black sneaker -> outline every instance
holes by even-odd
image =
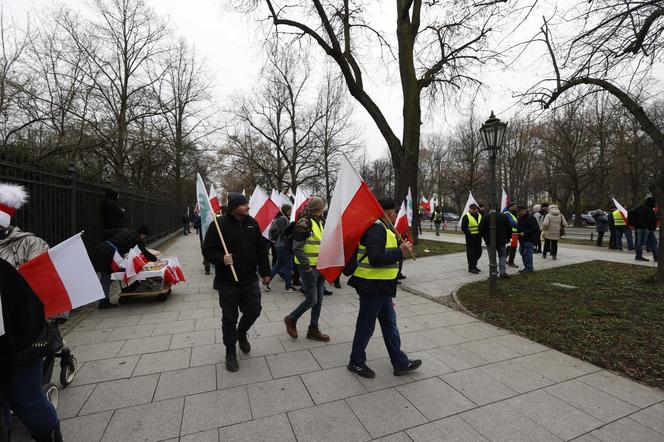
[[[339,281],[335,281],[334,283],[334,287],[338,289],[341,289],[341,283]]]
[[[413,359],[412,361],[408,361],[408,366],[407,364],[404,368],[400,368],[399,370],[394,370],[394,376],[402,376],[418,369],[422,364],[422,360],[420,359]]]
[[[246,335],[246,334],[242,335],[238,335],[237,339],[239,347],[242,352],[246,354],[250,352],[251,351],[251,347]]]
[[[375,376],[375,372],[365,365],[357,365],[349,364],[347,367],[350,371],[362,377],[367,378],[374,378]]]
[[[507,273],[503,273],[499,275],[501,278],[505,279],[509,279],[511,278]]]
[[[231,372],[237,372],[239,369],[239,364],[237,360],[237,356],[235,347],[227,347],[226,352],[226,357],[225,361],[226,365],[226,369]]]
[[[635,260],[638,261],[645,262],[649,262],[649,259],[642,257],[636,257]]]
[[[394,375],[397,376],[402,376],[410,372],[418,369],[422,364],[422,360],[417,359],[415,360],[410,360],[407,366],[403,368],[396,370],[394,370]]]
[[[326,289],[324,289],[324,294],[325,296],[329,296],[333,294],[333,292]]]
[[[474,269],[469,269],[468,272],[471,273],[475,274],[479,274],[480,272],[479,270],[472,268]]]
[[[397,277],[398,280],[401,280],[406,279],[406,276],[401,273],[399,273]]]
[[[111,303],[111,302],[107,300],[103,300],[99,302],[98,309],[102,309],[117,308],[118,306],[118,304]]]

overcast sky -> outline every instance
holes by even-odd
[[[232,95],[249,92],[259,77],[263,61],[261,46],[262,37],[265,33],[265,24],[258,24],[256,16],[245,15],[230,8],[227,0],[146,0],[158,13],[167,17],[176,33],[195,46],[198,53],[204,57],[216,83],[214,95],[222,107],[227,103]],[[488,67],[479,74],[486,86],[474,100],[479,122],[483,121],[493,109],[498,117],[507,120],[519,109],[511,92],[525,89],[543,69],[537,60],[541,47],[535,47],[519,63],[508,68],[498,67]],[[366,87],[379,105],[397,134],[401,133],[401,96],[398,76],[394,66],[364,66],[371,72],[367,77],[372,80]],[[451,125],[464,118],[464,112],[471,97],[462,97],[462,106],[446,102],[425,109],[423,132],[448,132]],[[368,158],[375,158],[386,154],[385,143],[366,111],[351,99],[354,109],[354,120],[363,138]],[[25,23],[27,16],[55,4],[50,0],[0,0],[5,8],[5,14],[13,16],[17,23]],[[383,0],[375,3],[372,12],[375,16],[380,17],[386,28],[394,27],[394,2]],[[509,35],[512,40],[522,39],[527,35],[532,35],[539,26],[542,11],[532,14],[532,20],[519,29],[518,35]],[[85,0],[61,0],[64,4],[84,14],[89,14],[90,10]],[[541,7],[549,10],[557,4],[571,4],[574,0],[540,2]],[[318,57],[315,66],[321,65],[325,58],[317,46],[310,52]],[[374,68],[381,74],[374,77]],[[525,109],[524,114],[535,109]]]

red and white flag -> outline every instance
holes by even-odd
[[[429,201],[423,196],[422,195],[420,202],[420,206],[425,213],[427,213],[431,212],[431,206]]]
[[[340,170],[330,204],[322,239],[316,268],[331,284],[342,272],[345,265],[358,245],[361,237],[370,225],[383,216],[383,209],[367,185],[345,156],[341,160]]]
[[[220,213],[221,211],[221,207],[216,190],[212,184],[210,186],[209,197],[210,205],[214,213]]]
[[[395,226],[395,230],[400,234],[403,239],[409,236],[410,227],[408,223],[407,208],[407,204],[405,200],[404,200],[397,215]]]
[[[89,257],[79,233],[25,263],[19,267],[19,271],[44,304],[46,317],[51,317],[55,315],[71,311],[73,309],[104,298],[103,289],[91,263]]]
[[[282,202],[281,194],[275,189],[273,188],[270,195],[270,199],[276,206],[280,208],[283,203]]]
[[[612,198],[613,203],[620,213],[626,225],[627,223],[628,225],[628,211],[614,198]]]
[[[297,188],[293,209],[291,213],[290,221],[295,222],[297,218],[308,203],[310,196],[310,194],[301,186]]]
[[[510,199],[506,192],[504,188],[502,188],[501,201],[501,208],[500,206],[501,214],[510,204]]]
[[[257,185],[249,201],[249,215],[253,217],[258,222],[261,232],[264,237],[269,239],[268,231],[271,224],[276,215],[280,210],[278,206],[269,198],[267,194],[260,186]]]
[[[181,266],[177,257],[172,257],[169,261],[169,267],[173,269],[177,277],[178,282],[182,281],[182,282],[186,281],[185,277],[182,270]]]
[[[143,268],[148,261],[143,255],[138,247],[139,246],[134,246],[128,253],[124,263],[125,271],[125,281],[128,282],[132,280]]]
[[[118,272],[122,269],[124,264],[124,260],[117,250],[114,250],[114,255],[110,264],[111,268],[114,272]]]

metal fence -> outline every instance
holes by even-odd
[[[13,224],[46,240],[50,245],[54,245],[80,231],[84,231],[83,240],[88,248],[102,239],[102,225],[100,208],[105,195],[106,185],[79,179],[72,168],[69,174],[54,173],[29,166],[0,160],[0,182],[20,184],[26,187],[30,195],[28,204],[18,212],[12,220]],[[152,195],[120,189],[119,205],[125,210],[125,222],[128,227],[136,228],[140,225],[147,225],[150,230],[150,240],[163,236],[182,226],[183,204],[161,195]]]

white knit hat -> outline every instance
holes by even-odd
[[[16,210],[20,209],[28,199],[28,195],[24,187],[19,185],[4,183],[0,183],[0,227],[5,228],[9,226],[11,221],[11,217],[16,213]]]

